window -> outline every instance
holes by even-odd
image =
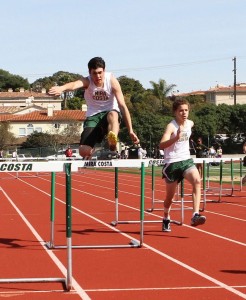
[[[42,132],[42,128],[40,127],[36,127],[35,130],[37,132]]]
[[[29,135],[33,133],[34,132],[34,128],[33,124],[28,124],[27,127],[27,135]]]
[[[19,136],[26,136],[26,129],[24,128],[19,128]]]

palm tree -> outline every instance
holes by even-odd
[[[168,95],[173,89],[173,88],[177,86],[174,84],[167,85],[166,81],[163,79],[159,79],[159,82],[157,83],[153,81],[150,81],[150,85],[151,84],[153,89],[152,90],[153,95],[157,97],[159,99],[161,106],[161,108],[163,108],[163,104],[164,100],[166,100]]]

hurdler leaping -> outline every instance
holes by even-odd
[[[134,144],[138,144],[139,140],[137,136],[133,131],[131,117],[128,109],[126,105],[119,81],[110,73],[105,71],[105,61],[100,57],[94,57],[88,62],[89,76],[85,77],[82,76],[79,80],[65,84],[61,86],[55,86],[49,89],[49,95],[59,96],[63,91],[73,91],[80,88],[85,89],[84,97],[86,101],[87,107],[86,119],[84,123],[84,129],[81,135],[79,150],[81,157],[91,157],[95,144],[102,142],[103,138],[107,135],[109,147],[111,151],[116,151],[121,115],[129,132],[129,134]]]

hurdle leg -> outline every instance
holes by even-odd
[[[242,164],[243,166],[242,158],[240,158],[240,191],[242,191],[242,180],[243,176],[242,171]]]
[[[67,248],[67,270],[66,287],[68,291],[70,291],[72,287],[72,227],[71,200],[71,164],[65,164],[66,178],[66,228]]]
[[[145,174],[144,163],[142,163],[141,166],[141,189],[140,206],[140,244],[139,246],[141,247],[143,243],[144,229],[144,196],[145,184],[144,186],[145,178]]]
[[[54,248],[54,228],[55,210],[55,180],[56,176],[55,172],[52,172],[51,175],[51,199],[50,216],[50,229],[51,227],[50,236],[50,242],[47,242],[46,245],[49,248]]]
[[[181,201],[180,199],[181,205],[181,220],[179,221],[175,220],[171,220],[171,223],[178,225],[182,225],[184,221],[184,180],[183,178],[180,184],[181,186]],[[179,184],[177,188],[178,189],[177,194],[177,198],[179,195]]]
[[[200,210],[201,212],[205,210],[206,206],[206,172],[205,167],[206,169],[206,164],[204,160],[203,161],[203,188],[202,186],[203,192],[203,206]]]
[[[220,164],[220,185],[219,194],[219,198],[218,202],[221,202],[222,190],[222,184],[223,170],[223,164],[221,159]]]
[[[115,167],[115,221],[113,221],[112,220],[111,225],[116,226],[117,226],[119,219],[119,207],[118,190],[118,167]]]
[[[153,162],[152,167],[152,173],[151,171],[152,177],[152,193],[151,204],[151,208],[146,210],[149,212],[152,212],[154,210],[155,196],[155,167]]]
[[[233,196],[234,188],[234,168],[233,161],[231,158],[231,196]]]
[[[206,180],[207,180],[206,176],[205,167],[206,163],[204,159],[203,164],[204,169],[203,180],[203,197],[204,195],[203,200],[203,211],[205,210],[206,206]]]

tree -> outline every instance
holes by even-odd
[[[27,79],[25,79],[22,77],[18,75],[14,75],[2,69],[0,69],[0,91],[6,91],[10,88],[11,88],[15,91],[20,88],[22,87],[25,89],[29,89],[30,85]]]
[[[120,76],[118,79],[119,82],[121,86],[122,91],[124,95],[128,95],[126,94],[133,96],[131,95],[141,94],[145,92],[145,90],[142,85],[139,81],[132,78],[128,78],[127,76]]]
[[[167,85],[166,81],[163,79],[159,79],[159,82],[157,83],[153,81],[150,81],[151,86],[152,84],[152,88],[151,90],[154,96],[155,96],[159,99],[161,108],[161,110],[163,110],[164,102],[167,99],[168,95],[173,89],[173,88],[177,86],[174,84]]]
[[[68,125],[60,134],[60,135],[62,139],[62,143],[68,145],[74,143],[79,140],[80,136],[80,123],[78,122],[74,122],[72,119],[68,124]]]
[[[14,143],[16,139],[15,138],[13,134],[8,130],[10,130],[10,126],[9,122],[1,122],[0,125],[0,149],[4,149],[8,146]]]
[[[207,137],[212,137],[217,133],[218,127],[216,105],[212,104],[206,104],[198,110],[196,111],[191,111],[189,118],[194,121],[194,125],[195,125],[193,129],[194,138],[196,138],[199,136],[203,138],[205,141]]]
[[[228,122],[231,129],[232,133],[246,133],[246,125],[245,127],[246,121],[246,107],[245,103],[244,105],[236,104],[238,105],[230,106],[231,110],[231,114],[230,117],[229,122]]]
[[[47,133],[40,132],[36,132],[36,131],[27,137],[26,141],[22,143],[22,147],[25,148],[30,148],[47,147],[52,146],[52,141],[53,139],[51,135]]]
[[[57,85],[64,85],[64,84],[69,82],[78,80],[81,76],[82,75],[62,71],[58,71],[51,76],[43,78],[44,79],[41,78],[35,81],[32,85],[32,89],[35,91],[39,92],[44,88],[48,91],[52,86]],[[65,91],[61,96],[63,100],[63,104],[62,105],[63,109],[67,109],[68,108],[67,99],[71,99],[75,96],[82,98],[83,98],[83,92],[81,91],[76,91],[70,92],[72,91]]]
[[[84,105],[85,101],[86,100],[84,100],[79,97],[74,97],[70,99],[69,100],[67,103],[67,109],[72,110],[81,110],[82,106],[83,103]]]

